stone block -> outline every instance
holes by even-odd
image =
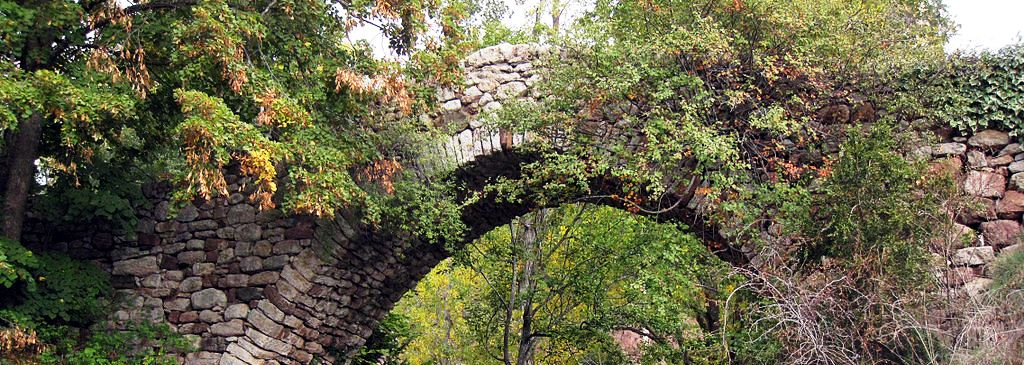
[[[981,223],[981,232],[985,241],[984,244],[994,246],[999,248],[1019,243],[1021,232],[1021,224],[1012,220],[997,220],[995,221],[985,222]]]
[[[248,285],[258,286],[267,285],[275,283],[278,279],[280,275],[276,272],[272,271],[265,271],[250,276],[249,279]]]
[[[1004,176],[996,173],[981,171],[970,171],[965,178],[963,182],[963,188],[966,193],[975,196],[989,198],[998,198],[1002,196],[1006,187],[1006,180]]]
[[[970,247],[957,250],[951,260],[951,264],[954,266],[974,266],[987,264],[995,259],[993,247],[989,246],[983,246],[981,247]]]
[[[138,277],[143,277],[160,271],[156,256],[146,256],[138,258],[125,260],[115,261],[112,266],[112,275],[128,275]]]
[[[243,319],[247,317],[249,310],[248,305],[243,303],[239,303],[237,304],[233,304],[227,307],[224,312],[224,317],[229,320],[234,319]]]
[[[218,307],[225,307],[227,304],[227,298],[225,293],[219,289],[209,288],[194,293],[191,295],[192,307],[198,309],[206,309]]]

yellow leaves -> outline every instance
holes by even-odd
[[[311,125],[311,118],[310,113],[296,103],[286,98],[282,98],[276,90],[269,89],[254,97],[260,108],[260,112],[256,119],[258,125],[284,128],[292,126],[306,127]]]
[[[256,183],[257,188],[250,194],[249,199],[254,202],[258,203],[260,209],[272,209],[275,205],[272,200],[273,195],[277,190],[277,186],[275,181],[277,172],[273,162],[269,147],[251,149],[248,153],[238,153],[234,156],[239,161],[241,174],[253,177]]]

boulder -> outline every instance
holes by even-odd
[[[935,247],[939,248],[939,252],[947,248],[953,249],[957,249],[972,245],[976,242],[977,236],[974,230],[965,225],[954,223],[950,226],[948,226],[943,235],[933,242]]]
[[[248,304],[240,303],[238,304],[234,304],[227,307],[224,313],[225,319],[231,320],[232,319],[243,319],[247,317],[249,310]]]
[[[950,142],[952,143],[945,143],[934,145],[931,150],[932,155],[936,156],[959,155],[963,154],[967,151],[967,146],[962,143]]]
[[[217,307],[225,307],[227,304],[227,298],[225,293],[219,289],[209,288],[193,293],[191,296],[192,306],[196,309],[207,309]]]
[[[963,182],[963,188],[965,192],[971,195],[988,198],[998,198],[1002,196],[1006,187],[1006,178],[999,174],[991,172],[981,171],[970,171],[965,178]]]
[[[988,290],[992,282],[992,279],[984,278],[976,278],[968,282],[964,285],[962,289],[962,293],[966,295],[970,298],[976,298]]]
[[[984,130],[977,133],[968,139],[968,143],[972,146],[983,148],[1000,148],[1010,143],[1010,138],[1008,133],[996,130]]]
[[[942,158],[930,163],[929,168],[929,173],[941,177],[947,177],[959,178],[963,167],[963,163],[959,157],[948,157],[946,158]]]
[[[210,327],[210,332],[215,335],[220,336],[228,337],[229,336],[240,336],[244,334],[243,322],[239,319],[234,319],[227,322],[218,323],[214,324]]]
[[[1007,219],[1018,218],[1024,211],[1024,193],[1010,190],[1012,191],[1006,191],[1003,197],[997,201],[995,206],[997,214],[1000,218]]]
[[[994,250],[992,246],[984,246],[980,247],[973,247],[963,248],[956,251],[951,259],[951,266],[975,266],[987,264],[995,259]]]
[[[1010,181],[1010,187],[1015,190],[1024,191],[1024,172],[1019,173],[1015,173],[1011,176]],[[1024,156],[1023,154],[1019,156]]]
[[[1010,156],[1024,152],[1021,148],[1021,145],[1018,143],[1011,143],[1006,146],[1002,149],[1000,151],[996,156]]]
[[[988,163],[984,153],[974,150],[966,153],[968,164],[970,167],[974,168],[987,167]]]
[[[112,264],[112,275],[128,275],[137,277],[141,277],[156,273],[160,270],[156,256],[144,256],[146,257],[116,261]]]
[[[981,232],[984,239],[984,244],[1001,248],[1007,246],[1018,243],[1020,238],[1021,230],[1021,224],[1013,220],[997,220],[995,221],[985,222],[981,223]]]

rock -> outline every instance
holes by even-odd
[[[1020,252],[1024,252],[1024,244],[1020,243],[1008,246],[1002,248],[999,253],[1001,255],[1012,255]]]
[[[960,158],[956,156],[939,159],[929,164],[929,173],[941,177],[946,177],[959,178],[963,167],[963,163]]]
[[[986,291],[987,291],[992,282],[992,279],[984,278],[976,278],[966,283],[962,289],[962,293],[966,294],[970,298],[977,298]]]
[[[1024,161],[1016,161],[1009,164],[1008,169],[1009,172],[1015,174],[1020,172],[1024,172]]]
[[[194,232],[198,231],[211,230],[215,230],[219,227],[216,221],[209,219],[205,219],[203,220],[196,221],[189,224],[189,229]]]
[[[992,246],[984,246],[980,247],[973,247],[963,248],[956,251],[951,259],[951,266],[975,266],[987,264],[995,259],[995,254]]]
[[[520,95],[527,90],[527,86],[524,82],[518,81],[514,81],[505,84],[498,87],[496,92],[499,99],[505,99],[515,97]]]
[[[239,241],[255,241],[260,239],[262,234],[262,230],[260,226],[254,223],[249,223],[236,228],[235,239]]]
[[[1020,239],[1021,229],[1020,223],[1012,220],[997,220],[995,221],[985,222],[981,223],[981,232],[984,239],[984,244],[1001,248],[1007,246],[1018,243]]]
[[[184,323],[190,323],[198,321],[199,317],[198,312],[194,311],[190,311],[186,312],[183,312],[179,317],[179,322]]]
[[[238,204],[230,208],[227,214],[226,220],[229,225],[252,223],[256,221],[256,210],[252,205],[246,204]]]
[[[262,261],[259,257],[254,257],[245,257],[240,260],[239,265],[240,269],[244,272],[254,272],[262,270],[263,266]]]
[[[935,156],[958,155],[964,154],[967,150],[967,146],[961,143],[957,143],[945,143],[939,144],[932,146],[932,154]]]
[[[276,306],[268,300],[262,300],[257,305],[260,310],[269,318],[277,322],[284,321],[285,317],[285,313],[283,312]]]
[[[171,300],[166,300],[163,304],[164,309],[171,311],[185,311],[188,307],[189,303],[190,303],[188,298],[178,298]]]
[[[190,222],[198,218],[199,214],[198,208],[191,204],[188,204],[181,208],[181,209],[178,213],[177,220],[181,222]]]
[[[985,167],[988,165],[987,160],[984,153],[974,150],[966,153],[968,164],[970,167],[975,168]]]
[[[956,223],[954,223],[947,228],[945,234],[941,235],[934,243],[941,251],[946,248],[953,249],[957,249],[969,246],[974,244],[977,238],[975,231],[968,226]]]
[[[115,261],[112,266],[112,275],[128,275],[137,277],[141,277],[156,273],[160,270],[156,256],[147,256],[139,258]]]
[[[199,313],[199,318],[202,322],[209,323],[217,323],[222,321],[223,319],[220,313],[209,310],[204,310]]]
[[[190,264],[194,264],[203,262],[207,259],[207,255],[205,251],[186,251],[178,254],[177,257],[179,263]]]
[[[262,289],[260,288],[248,287],[236,288],[236,296],[238,300],[249,302],[247,301],[261,299],[263,298]]]
[[[1001,157],[1003,156],[1019,154],[1019,153],[1024,152],[1021,148],[1021,145],[1018,143],[1011,143],[1004,147],[997,155]]]
[[[279,279],[279,273],[274,271],[267,271],[252,275],[249,279],[249,285],[257,286],[273,284]]]
[[[995,209],[995,203],[992,199],[975,197],[966,197],[967,201],[956,214],[957,221],[962,224],[971,225],[990,220],[996,219],[997,215]]]
[[[209,288],[194,293],[191,295],[192,305],[194,309],[206,309],[213,308],[218,306],[223,307],[227,305],[227,298],[224,292],[218,289],[213,288]]]
[[[462,108],[461,100],[457,99],[453,99],[444,103],[442,106],[442,110],[447,111],[456,111]]]
[[[1010,181],[1010,187],[1015,190],[1024,191],[1024,172],[1016,173],[1011,176]],[[1019,155],[1024,157],[1024,154]]]
[[[266,335],[251,328],[246,331],[247,337],[252,340],[253,343],[259,347],[266,350],[272,351],[281,355],[286,356],[291,351],[292,347],[291,345]]]
[[[255,244],[253,250],[253,254],[260,257],[269,257],[272,253],[273,246],[270,242],[266,241],[260,241]]]
[[[987,161],[988,166],[996,167],[1005,166],[1010,164],[1014,162],[1013,156],[1011,154],[1002,156],[991,158]]]
[[[979,197],[996,198],[1002,196],[1006,185],[1006,180],[1004,176],[992,172],[976,171],[970,171],[965,178],[963,184],[963,188],[966,193]]]
[[[984,148],[1000,148],[1010,143],[1010,138],[1008,133],[990,129],[988,130],[984,130],[977,133],[968,139],[968,143],[972,146]]]
[[[248,284],[249,276],[244,274],[229,274],[231,275],[226,275],[220,278],[218,282],[218,286],[222,288],[230,288],[243,287]]]
[[[999,218],[1008,219],[1019,217],[1024,211],[1024,193],[1011,190],[1005,192],[1004,196],[998,200],[995,206],[997,214]]]
[[[227,322],[218,323],[214,324],[210,327],[210,332],[218,336],[240,336],[244,334],[243,322],[239,319],[234,319]]]
[[[945,271],[945,284],[950,287],[958,287],[976,278],[977,276],[972,268],[960,266],[962,267],[957,267],[951,268]]]
[[[227,307],[224,312],[224,317],[229,320],[234,319],[242,319],[247,317],[249,310],[248,304],[240,303],[238,304],[233,304]]]

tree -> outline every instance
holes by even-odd
[[[711,256],[693,236],[685,234],[675,225],[657,223],[616,209],[568,205],[531,214],[506,227],[499,227],[468,247],[451,267],[445,266],[426,277],[414,293],[397,304],[396,311],[412,320],[412,339],[403,356],[413,363],[502,363],[506,364],[628,362],[610,335],[612,331],[633,331],[655,343],[648,351],[652,362],[669,359],[705,359],[714,352],[715,328],[704,320],[713,310],[719,285],[727,282],[725,265]],[[669,351],[655,351],[656,346],[663,346]]]
[[[410,146],[430,128],[409,116],[427,106],[413,90],[454,81],[454,61],[465,48],[461,23],[469,16],[466,2],[374,1],[341,2],[323,1],[166,0],[141,2],[43,0],[0,3],[0,129],[4,134],[4,237],[19,240],[26,204],[35,184],[37,161],[58,179],[78,185],[102,185],[79,177],[90,176],[90,168],[100,162],[119,164],[151,166],[167,172],[181,187],[179,199],[209,198],[226,193],[223,170],[231,165],[253,180],[252,200],[267,208],[279,205],[292,211],[328,215],[341,207],[365,203],[371,193],[358,186],[352,169],[394,174],[400,159],[416,153]],[[373,60],[367,46],[343,42],[350,28],[362,24],[374,25],[391,38],[391,46],[401,54],[412,54],[408,74],[395,63]],[[440,35],[425,36],[429,24],[441,24]],[[373,173],[366,174],[371,183],[380,177]],[[273,198],[280,189],[283,198]]]

